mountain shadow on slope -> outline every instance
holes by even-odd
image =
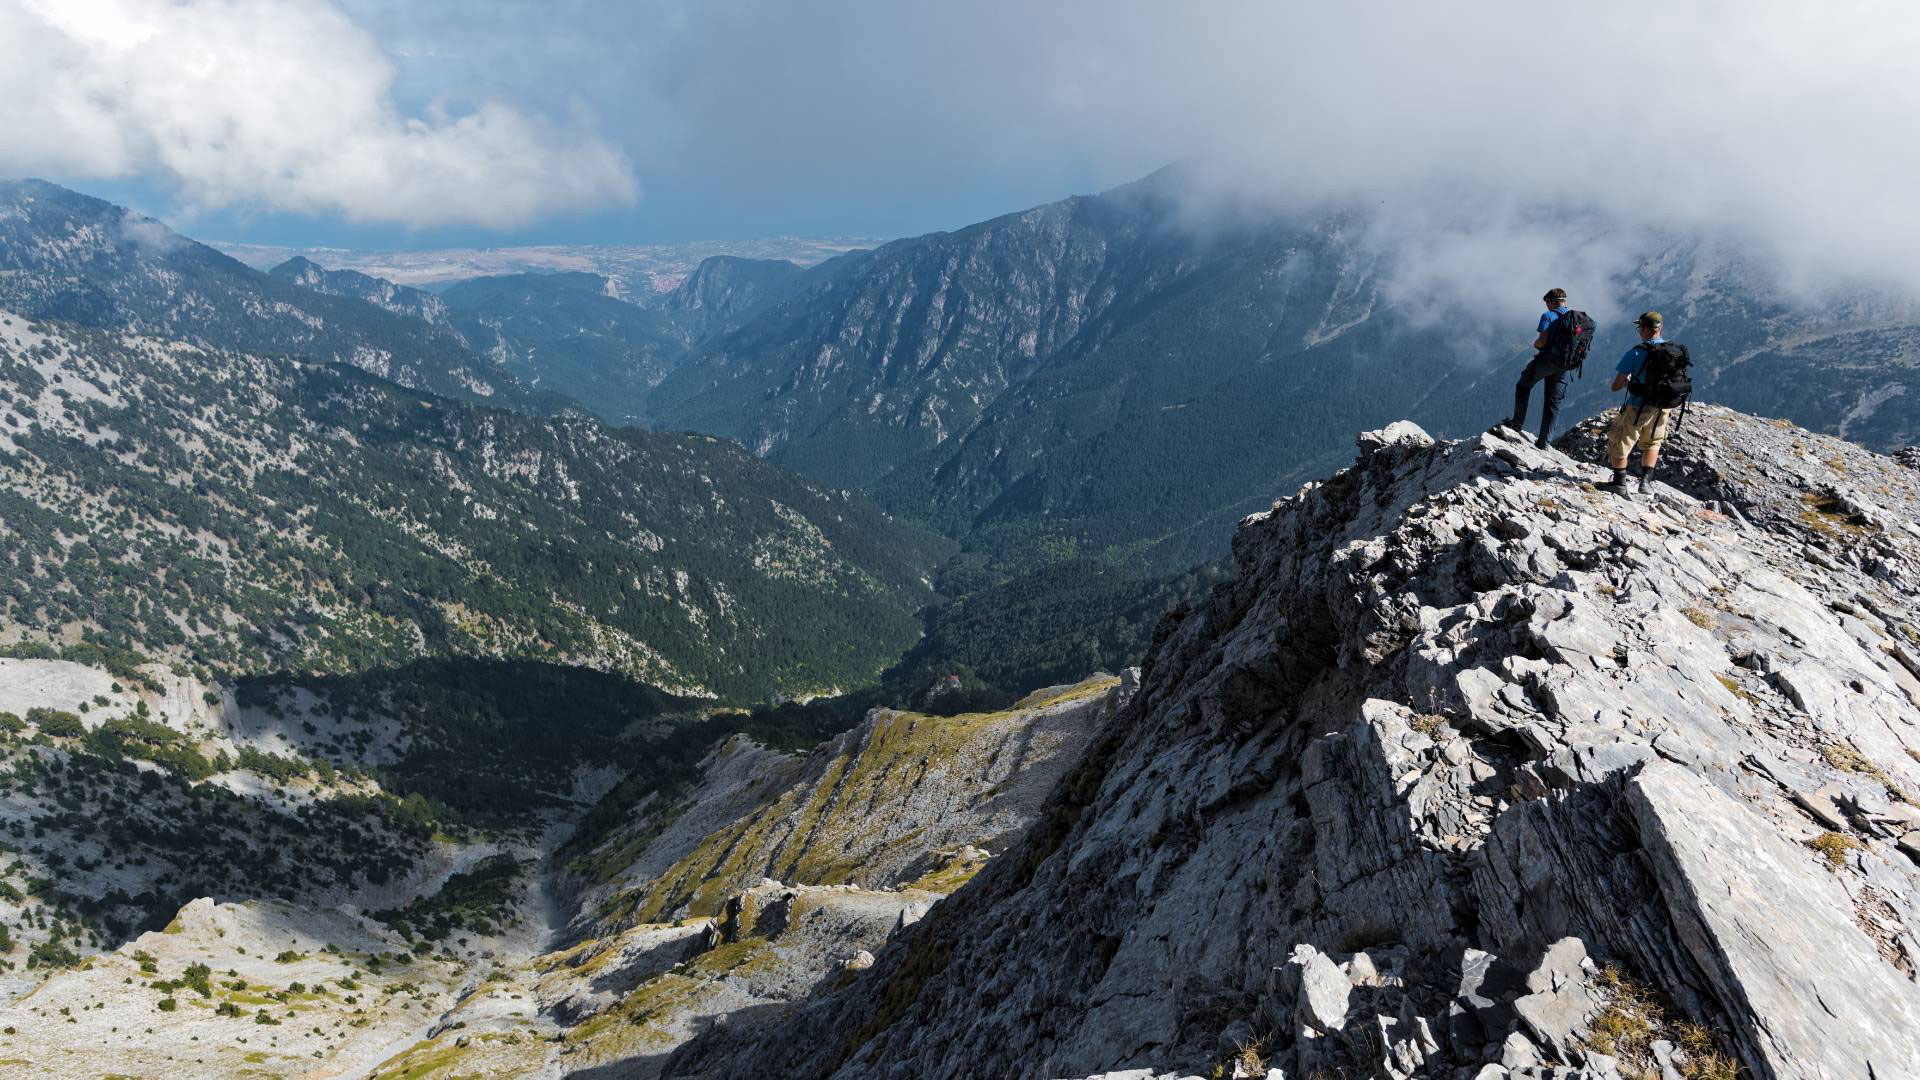
[[[1192,605],[1231,570],[1224,560],[1203,564],[1183,573],[1148,577],[1097,559],[1069,559],[966,592],[960,597],[935,604],[925,611],[926,634],[883,679],[898,705],[943,714],[1004,708],[1038,687],[1062,684],[1098,671],[1118,671],[1137,665],[1147,652],[1156,626],[1169,612]]]
[[[237,706],[287,720],[282,732],[312,758],[360,765],[395,797],[425,799],[437,827],[445,829],[497,829],[526,824],[537,811],[583,806],[573,786],[581,769],[631,771],[682,727],[697,728],[711,703],[676,696],[614,672],[544,662],[463,657],[427,660],[351,674],[275,674],[242,677],[233,686]],[[395,726],[406,734],[403,743],[391,751],[370,757],[369,749],[388,742]],[[315,712],[331,719],[324,737],[303,733]]]

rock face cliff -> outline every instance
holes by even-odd
[[[672,320],[690,345],[738,328],[764,309],[785,298],[804,285],[810,276],[830,276],[831,268],[823,275],[810,275],[806,269],[784,259],[759,259],[725,255],[706,258],[675,289],[659,295],[655,306]]]
[[[1847,444],[1718,408],[1695,408],[1650,493],[1630,500],[1595,491],[1594,422],[1546,452],[1499,434],[1440,444],[1409,423],[1362,435],[1355,465],[1244,521],[1233,544],[1238,575],[1197,608],[1162,625],[1137,693],[1060,783],[1024,840],[881,950],[873,967],[769,1028],[719,1026],[677,1054],[671,1076],[1076,1077],[1109,1071],[1407,1077],[1660,1076],[1872,1077],[1920,1076],[1920,712],[1920,472]]]

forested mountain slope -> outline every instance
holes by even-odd
[[[908,457],[966,429],[981,410],[1040,359],[1064,347],[1089,319],[1119,299],[1120,285],[1102,275],[1111,248],[1136,246],[1144,220],[1126,208],[1078,198],[961,230],[903,241],[839,260],[839,270],[720,341],[655,390],[653,409],[664,421],[735,435],[756,450],[837,482],[872,483]]]
[[[110,652],[141,653],[224,677],[278,669],[353,672],[434,656],[520,657],[613,668],[683,692],[746,697],[814,690],[868,679],[914,639],[930,548],[859,498],[820,490],[713,437],[614,430],[587,418],[544,419],[422,395],[340,365],[273,359],[0,315],[0,554],[14,570],[3,582],[5,640],[59,649],[85,639]]]
[[[628,424],[641,417],[647,392],[684,358],[687,342],[663,313],[643,308],[609,294],[607,278],[584,272],[483,276],[453,284],[442,295],[455,325],[472,347],[526,384],[568,395],[606,420]]]
[[[734,256],[716,256],[703,260],[687,278],[669,292],[653,296],[651,304],[669,317],[691,345],[738,328],[763,310],[797,292],[808,281],[832,275],[839,260],[829,260],[823,269],[804,269],[791,262],[774,259],[753,259]]]

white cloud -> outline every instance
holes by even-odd
[[[493,100],[458,111],[437,104],[416,116],[403,115],[392,100],[396,68],[372,38],[326,0],[0,0],[0,174],[42,173],[101,179],[157,175],[177,183],[188,208],[270,209],[416,227],[470,224],[507,229],[556,211],[592,209],[634,202],[638,189],[625,155],[576,119],[563,124]]]
[[[1178,23],[1129,24],[1126,45],[1165,76],[1142,81],[1166,92],[1129,95],[1122,122],[1136,140],[1186,145],[1209,161],[1230,163],[1217,182],[1236,194],[1290,209],[1333,201],[1373,210],[1382,245],[1401,254],[1399,290],[1486,309],[1496,295],[1533,296],[1542,279],[1583,291],[1597,310],[1615,302],[1608,290],[1639,256],[1683,235],[1759,253],[1782,287],[1818,287],[1848,278],[1920,292],[1920,218],[1909,211],[1913,178],[1920,173],[1920,83],[1910,73],[1920,46],[1920,7],[1903,0],[1856,0],[1819,6],[1783,0],[1614,0],[1604,5],[1354,3],[1313,7],[1241,5],[1235,36],[1180,31]]]
[[[1462,260],[1451,281],[1428,275],[1429,286],[1483,293],[1506,264],[1537,278],[1605,278],[1624,237],[1587,237],[1537,220],[1544,207],[1573,207],[1640,230],[1720,235],[1775,254],[1788,276],[1854,275],[1920,288],[1920,220],[1910,196],[1920,169],[1919,5],[1910,0],[1610,0],[1606,3],[1218,0],[1200,4],[1162,0],[979,0],[960,6],[838,0],[830,4],[686,4],[674,31],[654,39],[655,56],[640,65],[678,117],[683,159],[706,170],[865,186],[1019,173],[1020,163],[1078,161],[1102,183],[1120,183],[1180,157],[1223,162],[1224,187],[1287,209],[1339,202],[1372,208],[1434,255]]]

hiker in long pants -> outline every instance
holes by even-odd
[[[1551,429],[1565,394],[1565,381],[1568,374],[1582,365],[1591,339],[1593,324],[1585,314],[1569,307],[1566,289],[1553,288],[1542,297],[1547,309],[1539,320],[1534,347],[1537,352],[1516,383],[1514,409],[1507,426],[1523,432],[1530,394],[1534,384],[1544,381],[1542,418],[1536,446],[1547,449]]]
[[[1662,333],[1662,315],[1657,311],[1647,311],[1636,320],[1641,343],[1629,349],[1618,363],[1611,389],[1615,391],[1628,390],[1625,402],[1608,428],[1608,454],[1611,478],[1599,487],[1617,494],[1630,495],[1627,473],[1631,451],[1641,450],[1641,469],[1634,488],[1643,493],[1658,461],[1661,446],[1669,434],[1670,419],[1678,406],[1684,405],[1692,384],[1687,373],[1691,362],[1685,346],[1665,342]]]

